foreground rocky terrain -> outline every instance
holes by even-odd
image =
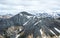
[[[41,17],[41,15],[39,16],[35,16],[37,15],[30,14],[26,12],[20,12],[20,13],[12,17],[7,19],[1,18],[0,19],[0,37],[3,38],[60,38],[60,19],[58,18],[54,18],[50,16],[45,16],[44,18],[43,14]]]

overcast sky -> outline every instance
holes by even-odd
[[[0,13],[1,15],[9,13],[7,14],[11,13],[12,14],[16,14],[22,11],[39,11],[37,12],[44,11],[50,13],[55,11],[60,12],[60,0],[0,0]]]

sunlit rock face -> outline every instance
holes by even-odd
[[[7,37],[12,38],[16,38],[16,36],[20,33],[18,32],[22,32],[23,28],[22,26],[12,26],[10,27],[6,30],[7,34],[6,33]]]
[[[41,15],[39,14],[40,16],[36,16],[36,15],[30,14],[28,12],[20,12],[20,13],[8,19],[4,19],[2,18],[0,19],[0,33],[2,36],[6,36],[6,38],[43,38],[43,36],[46,36],[46,37],[48,36],[49,37],[59,36],[60,35],[60,22],[59,21],[60,21],[60,19],[59,18],[55,18],[49,15],[49,16],[47,16],[48,14],[47,15],[46,14],[42,14],[42,18]],[[46,16],[47,16],[47,17]]]

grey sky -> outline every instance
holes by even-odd
[[[49,13],[54,12],[52,11],[56,11],[60,12],[60,0],[0,0],[0,12],[1,16],[3,14],[11,13],[12,14],[16,14],[21,11],[36,11],[40,12],[40,9],[42,11],[43,10]]]

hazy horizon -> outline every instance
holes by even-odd
[[[7,14],[11,14],[9,13],[14,14],[16,14],[22,11],[32,12],[31,11],[33,12],[31,13],[35,12],[40,13],[41,11],[44,12],[44,11],[48,13],[56,12],[60,12],[60,0],[0,0],[0,15]]]

